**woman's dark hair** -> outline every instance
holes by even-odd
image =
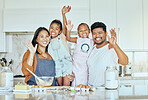
[[[79,23],[77,30],[79,30],[79,28],[81,25],[85,25],[89,28],[87,29],[90,29],[88,25],[85,23],[81,23],[80,25]]]
[[[37,42],[37,38],[40,32],[43,30],[47,31],[50,37],[50,34],[48,30],[44,27],[39,27],[35,32],[34,36],[32,40],[32,45],[35,47],[36,44],[39,44]],[[48,46],[47,44],[45,51],[46,50],[47,53],[48,51]],[[36,49],[36,53],[38,53],[39,55],[39,53]]]
[[[106,31],[106,25],[104,23],[100,22],[96,22],[92,24],[91,27],[91,31],[92,33],[93,29],[98,28],[103,28],[103,31],[107,32]]]
[[[50,26],[54,23],[58,24],[59,26],[60,24],[60,32],[62,29],[62,24],[60,20],[56,20],[56,19],[52,21],[50,25]]]

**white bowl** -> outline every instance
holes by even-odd
[[[47,87],[52,85],[54,77],[50,76],[40,76],[42,77],[38,77],[44,81],[43,83],[40,83],[38,79],[36,78],[35,78],[37,85],[39,85]]]

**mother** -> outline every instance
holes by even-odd
[[[25,84],[26,83],[30,85],[37,85],[36,80],[35,82],[35,77],[30,73],[28,72],[26,68],[28,68],[38,76],[53,76],[54,78],[54,82],[53,80],[52,86],[55,86],[56,85],[55,72],[55,63],[54,61],[48,52],[48,45],[50,41],[51,38],[50,35],[49,31],[45,28],[43,27],[39,27],[36,31],[33,38],[32,42],[30,41],[27,42],[26,46],[28,49],[26,53],[24,54],[22,62],[22,71],[25,76],[26,76],[25,80]]]

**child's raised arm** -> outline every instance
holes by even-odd
[[[73,23],[72,25],[70,20],[68,20],[68,22],[66,26],[67,30],[67,32],[66,39],[70,42],[76,43],[77,41],[77,37],[72,38],[71,36],[70,38],[70,34],[73,27]]]
[[[66,36],[66,34],[67,30],[65,25],[67,24],[66,14],[65,16],[65,14],[69,12],[71,10],[71,6],[67,6],[67,8],[65,5],[62,9],[63,22],[63,31],[62,31],[65,36]]]

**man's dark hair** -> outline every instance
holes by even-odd
[[[93,29],[98,28],[103,28],[103,31],[107,32],[106,31],[106,25],[104,23],[100,22],[96,22],[92,24],[91,27],[91,31],[92,33]]]

